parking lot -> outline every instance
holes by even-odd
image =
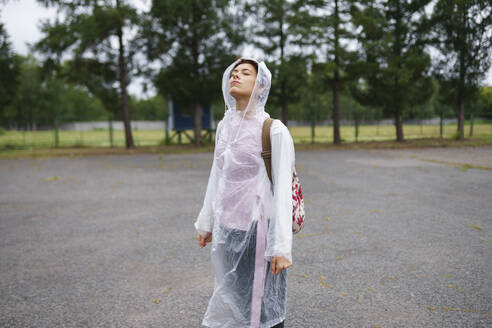
[[[212,160],[212,153],[163,155],[149,154],[0,160],[0,327],[199,327],[213,288],[213,271],[210,261],[209,247],[199,249],[193,224],[201,207]],[[288,269],[288,293],[286,327],[492,327],[492,147],[387,150],[343,150],[296,152],[296,163],[306,203],[306,226],[294,239],[292,267]]]

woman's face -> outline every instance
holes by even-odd
[[[229,80],[229,93],[237,100],[241,98],[249,99],[253,89],[255,82],[257,74],[255,68],[252,64],[246,63],[242,63],[235,67],[231,73],[231,76]]]

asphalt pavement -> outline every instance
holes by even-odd
[[[199,327],[213,288],[213,270],[210,260],[210,245],[201,250],[197,244],[193,223],[201,207],[212,160],[212,153],[163,155],[149,154],[0,160],[0,327]],[[305,227],[294,239],[292,267],[288,269],[288,293],[286,327],[475,327],[492,327],[492,147],[388,150],[341,150],[296,152],[296,164],[303,190],[307,215]]]

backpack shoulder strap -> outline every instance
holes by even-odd
[[[266,118],[263,124],[262,133],[262,151],[261,156],[263,157],[265,164],[268,176],[271,182],[273,183],[271,169],[271,150],[270,129],[274,119],[271,118]]]

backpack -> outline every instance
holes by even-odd
[[[299,232],[303,228],[304,224],[305,216],[304,204],[301,185],[297,174],[295,168],[294,169],[292,180],[292,192],[293,208],[293,212],[292,221],[293,219],[292,231],[294,234]],[[272,184],[273,183],[271,169],[271,150],[270,129],[273,122],[273,118],[266,118],[263,124],[262,133],[262,151],[261,155],[264,160],[268,176]]]

